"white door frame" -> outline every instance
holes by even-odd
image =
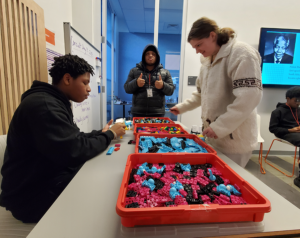
[[[102,49],[102,72],[101,89],[101,93],[102,99],[101,97],[102,113],[102,129],[107,123],[107,74],[107,0],[102,0]]]
[[[186,30],[187,14],[188,4],[188,0],[183,0],[183,6],[182,23],[181,40],[180,63],[179,82],[178,88],[179,86],[178,95],[178,103],[181,103],[183,99],[182,100],[183,90],[183,84],[182,86],[184,79],[184,60],[185,54],[186,36]],[[181,114],[177,115],[177,121],[181,122]]]

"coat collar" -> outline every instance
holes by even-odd
[[[220,59],[228,56],[231,52],[232,47],[233,45],[236,41],[236,36],[233,37],[235,38],[230,38],[228,42],[226,44],[222,45],[218,53],[217,54],[215,59],[213,63],[211,65],[211,56],[205,57],[204,58],[202,54],[200,57],[200,61],[202,65],[208,66],[212,66]]]

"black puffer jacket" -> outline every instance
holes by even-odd
[[[133,94],[132,101],[132,114],[138,114],[142,116],[161,114],[165,114],[165,95],[170,96],[174,93],[174,87],[170,72],[164,68],[160,63],[160,56],[158,50],[154,45],[147,45],[143,52],[142,58],[142,62],[136,64],[136,67],[131,69],[128,76],[127,80],[124,86],[125,91],[129,94]],[[153,70],[149,72],[146,67],[145,61],[145,57],[146,49],[151,46],[151,47],[155,47],[157,56],[156,62],[156,66]],[[159,79],[160,74],[164,84],[162,89],[155,88],[155,81]],[[138,87],[137,80],[142,72],[143,74],[143,78],[145,81],[145,85],[142,87]],[[153,97],[147,97],[147,89],[152,87]],[[150,79],[150,85],[148,84]]]
[[[274,136],[281,138],[285,135],[289,133],[288,129],[291,129],[295,127],[299,127],[292,113],[290,108],[284,103],[278,103],[275,110],[273,111],[271,115],[269,127],[269,131],[274,134],[276,135]],[[298,114],[298,118],[300,118],[300,110],[297,108],[292,108],[294,115]]]

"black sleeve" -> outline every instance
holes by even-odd
[[[167,70],[165,71],[167,71],[165,80],[164,81],[164,85],[162,89],[161,89],[163,93],[167,96],[171,96],[173,93],[175,88],[174,86],[170,72]]]
[[[68,113],[63,108],[55,106],[57,107],[51,107],[51,110],[36,112],[34,117],[29,123],[33,138],[33,147],[46,157],[45,158],[60,166],[74,167],[82,164],[105,150],[109,145],[114,136],[112,132],[108,131],[104,133],[100,131],[95,131],[87,134],[80,132],[77,126],[71,124],[68,118]]]
[[[92,132],[88,133],[84,133],[87,138],[91,138],[90,137],[101,135],[99,134],[102,133],[102,130],[93,130]]]
[[[137,78],[134,78],[134,75],[133,70],[135,69],[131,69],[128,76],[127,80],[124,85],[124,90],[125,88],[126,93],[131,94],[135,93],[138,89],[139,88],[137,84]]]
[[[289,133],[288,129],[280,126],[281,112],[278,110],[274,110],[271,115],[269,127],[269,131],[279,137],[281,137]]]

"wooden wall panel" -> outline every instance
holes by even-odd
[[[46,83],[48,79],[45,35],[44,16],[43,9],[38,6],[33,0],[0,0],[0,134],[6,134],[8,130],[11,119],[20,102],[22,94],[31,87],[32,82],[37,79]]]

